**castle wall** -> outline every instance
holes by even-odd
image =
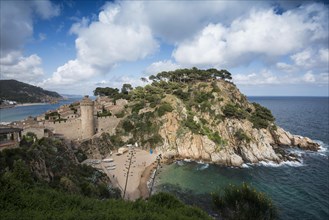
[[[44,137],[44,127],[25,127],[22,132],[22,135],[26,135],[28,132],[32,132],[32,133],[36,134],[37,138],[40,139]]]
[[[106,117],[101,117],[97,119],[97,124],[96,122],[97,127],[97,131],[100,132],[107,132],[111,134],[112,136],[115,132],[115,129],[119,123],[121,119],[114,116],[110,116]]]
[[[80,118],[76,118],[78,119],[70,119],[65,122],[64,121],[58,122],[52,123],[54,122],[46,122],[45,125],[46,128],[51,128],[51,131],[53,128],[53,133],[54,133],[65,136],[66,138],[71,139],[81,139],[82,137],[81,126],[81,122]]]

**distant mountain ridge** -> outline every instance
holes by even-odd
[[[21,103],[26,103],[47,102],[55,102],[63,98],[63,97],[56,92],[45,90],[39,87],[35,86],[15,80],[11,79],[12,80],[0,80],[0,99],[3,100],[8,100],[15,101]]]

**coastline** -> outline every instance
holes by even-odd
[[[147,184],[151,177],[152,171],[157,165],[155,164],[157,163],[152,163],[152,164],[145,168],[142,174],[138,188],[138,189],[140,192],[140,197],[144,199],[147,199],[149,196],[149,189],[147,185]]]
[[[133,201],[139,198],[147,198],[149,193],[147,186],[147,183],[149,179],[151,174],[151,170],[155,165],[156,157],[155,153],[151,154],[147,151],[140,149],[134,149],[134,155],[133,162],[131,165],[127,183],[125,197],[124,199]],[[121,155],[112,155],[106,159],[113,159],[113,162],[108,163],[104,162],[101,162],[101,166],[110,179],[113,184],[121,189],[123,194],[126,183],[126,168],[129,155],[127,152]],[[105,168],[111,164],[116,167],[114,170]]]
[[[43,105],[52,104],[50,103],[23,103],[19,104],[16,104],[15,107],[28,106],[32,106]]]

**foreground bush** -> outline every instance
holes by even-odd
[[[277,211],[270,198],[263,193],[257,191],[248,185],[244,183],[240,186],[230,185],[223,190],[219,193],[213,194],[213,203],[216,209],[220,212],[221,216],[225,219],[234,220],[270,220],[277,219]]]

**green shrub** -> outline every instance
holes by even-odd
[[[124,144],[120,136],[116,135],[112,135],[111,137],[110,135],[110,140],[113,145],[116,147],[114,148],[118,148],[120,147]]]
[[[143,101],[139,102],[132,106],[132,113],[137,113],[138,115],[139,111],[139,110],[143,109],[145,105],[145,103],[146,102]]]
[[[240,141],[246,141],[248,144],[251,140],[251,139],[242,129],[238,129],[240,130],[236,131],[234,135],[237,140]]]
[[[166,112],[171,112],[173,111],[173,107],[168,103],[164,103],[158,108],[157,109],[157,113],[159,117],[163,116]]]
[[[257,103],[253,103],[255,110],[252,114],[250,118],[250,120],[253,124],[253,127],[259,129],[263,128],[266,129],[270,124],[270,123],[275,121],[275,119],[272,114],[270,110],[264,107]]]
[[[125,112],[123,111],[120,112],[114,115],[118,118],[123,118],[125,116]]]
[[[257,191],[245,183],[240,186],[231,185],[225,188],[221,192],[213,194],[213,203],[215,207],[220,213],[223,219],[234,220],[272,220],[277,219],[277,211],[270,198],[263,193]]]
[[[174,91],[173,94],[179,98],[184,101],[188,101],[190,96],[189,93],[185,92],[184,93],[182,89],[178,89]]]
[[[220,145],[220,146],[225,144],[225,142],[219,134],[217,130],[215,133],[212,133],[208,134],[208,138],[213,141],[218,145]]]
[[[193,116],[191,115],[189,115],[186,120],[185,120],[183,124],[187,127],[193,132],[191,133],[199,134],[200,132],[201,127],[200,124],[199,124],[193,120]]]
[[[133,130],[134,129],[134,125],[128,120],[125,120],[122,125],[123,129],[127,132],[129,132]]]
[[[228,104],[224,106],[223,111],[223,112],[225,116],[230,118],[245,119],[247,116],[247,112],[239,107],[239,106],[231,104]]]

